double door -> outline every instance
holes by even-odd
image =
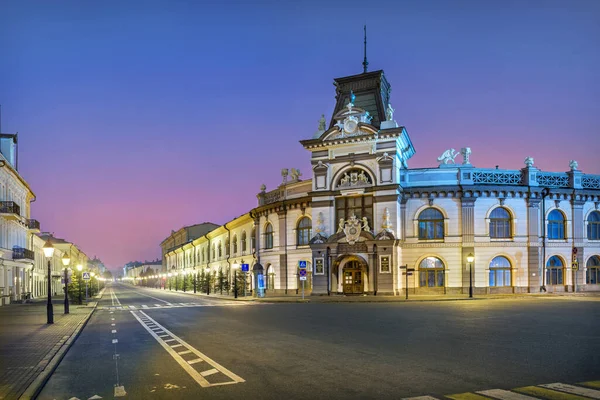
[[[362,279],[362,270],[354,268],[343,268],[343,288],[344,294],[363,294],[364,290]]]

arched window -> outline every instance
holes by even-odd
[[[241,250],[242,252],[246,252],[247,251],[246,238],[246,233],[244,230],[241,235]]]
[[[230,241],[228,236],[225,241],[225,252],[226,256],[229,256],[230,254]]]
[[[275,274],[274,269],[272,265],[269,265],[267,269],[267,289],[274,289],[275,278]]]
[[[587,232],[587,240],[600,240],[600,212],[595,211],[589,214],[587,221],[588,223]]]
[[[444,239],[444,218],[441,212],[434,208],[428,208],[421,212],[418,218],[419,239]]]
[[[586,284],[600,284],[600,256],[595,255],[589,258],[586,264],[587,269],[586,274]]]
[[[297,245],[299,246],[304,245],[308,245],[311,237],[312,223],[309,217],[303,217],[299,222],[297,226]]]
[[[206,248],[202,248],[202,263],[204,263],[206,258],[205,255],[206,257]]]
[[[264,248],[267,249],[272,249],[273,247],[273,229],[272,224],[268,223],[265,227],[264,240]]]
[[[220,241],[218,244],[218,258],[221,258],[222,256],[222,245]]]
[[[565,239],[565,220],[564,215],[561,211],[554,209],[556,210],[551,211],[548,217],[548,239]]]
[[[216,257],[216,244],[213,243],[212,250],[212,259],[214,260]]]
[[[552,285],[559,285],[563,284],[563,270],[564,266],[562,260],[556,256],[552,256],[548,261],[546,267],[546,280],[547,284]]]
[[[493,287],[512,286],[511,275],[511,266],[510,261],[506,258],[502,256],[497,256],[490,262],[489,269],[489,286]]]
[[[499,207],[491,212],[490,216],[489,229],[489,233],[491,238],[512,238],[511,229],[511,217],[509,212],[505,208]]]
[[[421,287],[444,287],[444,265],[442,261],[438,258],[434,257],[427,257],[420,262],[419,267],[419,281]]]
[[[233,240],[233,253],[236,254],[237,254],[238,250],[238,244],[237,235],[234,235]]]
[[[251,233],[251,249],[254,250],[256,249],[256,229],[257,228],[253,227]]]

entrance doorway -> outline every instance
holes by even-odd
[[[364,291],[364,287],[362,279],[362,270],[360,265],[358,261],[350,261],[343,267],[343,294],[362,294]]]

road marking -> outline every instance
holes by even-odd
[[[584,382],[578,383],[584,386],[590,387],[593,388],[599,388],[600,390],[600,381],[587,381],[589,382]]]
[[[584,396],[589,397],[595,399],[600,399],[600,391],[591,389],[578,387],[570,385],[559,383],[552,383],[550,384],[543,384],[538,386],[547,388]]]
[[[141,294],[142,295],[156,300],[167,304],[171,304],[170,302],[154,297],[141,292],[142,291],[138,291],[137,294]]]
[[[182,355],[191,353],[191,350],[187,350],[179,352],[176,354]]]
[[[115,323],[111,323],[111,326],[115,326],[116,324]]]
[[[472,393],[467,392],[467,393],[456,394],[444,396],[455,400],[487,400],[491,398],[487,397],[478,394]]]
[[[167,339],[169,340],[164,340],[164,342],[168,342],[175,341],[175,339]]]
[[[170,347],[173,348],[181,347],[184,345],[180,344],[176,344]]]
[[[440,400],[436,398],[431,396],[426,395],[425,396],[421,396],[406,398],[401,399],[403,400]]]
[[[509,391],[498,389],[490,389],[492,390],[479,391],[475,392],[477,393],[502,400],[529,400],[536,399],[535,397],[527,396],[522,394],[514,393]]]
[[[130,309],[134,309],[135,311],[136,307],[132,305],[131,305],[129,307]]]
[[[162,305],[160,304],[154,304],[155,307],[162,307]]]
[[[164,335],[160,335],[158,336],[162,338],[163,337],[168,337],[170,336],[165,334]]]
[[[144,327],[175,360],[201,387],[207,387],[225,385],[245,382],[245,380],[227,369],[196,349],[192,346],[159,324],[142,311],[130,311],[134,316]],[[192,351],[196,356],[212,366],[216,370],[230,379],[230,381],[211,383],[199,372],[195,369],[180,355],[170,346],[154,332],[141,320],[137,313],[143,315],[155,324],[163,329],[169,335],[183,346]]]
[[[212,375],[219,372],[217,369],[209,369],[211,370],[204,371],[200,373],[204,377]]]
[[[583,397],[572,394],[552,390],[534,386],[527,386],[529,387],[524,387],[513,389],[514,391],[530,395],[539,397],[550,400],[590,400],[585,397]]]
[[[115,319],[116,318],[111,318],[111,321],[114,321]]]
[[[111,333],[116,334],[114,333],[118,333],[116,332],[118,331],[113,329]]]
[[[142,308],[148,308],[148,306],[144,304],[143,306],[142,304]]]
[[[112,343],[114,344],[118,343],[118,339],[112,339]]]
[[[196,359],[188,361],[188,364],[192,365],[193,364],[201,362],[205,361],[204,360],[200,358]]]
[[[187,306],[189,304],[187,303],[178,303],[183,306]]]

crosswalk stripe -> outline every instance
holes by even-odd
[[[406,398],[401,399],[403,400],[440,400],[436,398],[431,396],[426,395],[425,396],[421,396]]]
[[[164,342],[168,342],[175,341],[175,339],[166,339],[168,340],[164,340]]]
[[[211,375],[212,375],[219,372],[218,370],[213,368],[213,369],[208,370],[206,371],[200,372],[201,375],[205,377]]]
[[[170,336],[166,334],[163,335],[159,335],[160,338],[166,337]]]
[[[578,383],[581,385],[593,388],[599,388],[600,390],[600,381],[587,381],[589,382],[584,382]]]
[[[186,350],[184,351],[179,352],[176,354],[182,355],[192,353],[192,351],[190,350]]]
[[[148,308],[148,306],[146,305],[142,305],[142,308]]]
[[[575,394],[585,396],[596,399],[600,399],[600,391],[591,389],[578,387],[570,385],[559,383],[553,383],[549,384],[544,384],[540,385],[540,386],[561,391]]]
[[[162,305],[160,304],[154,304],[154,306],[158,307],[162,307]]]
[[[455,400],[489,400],[490,398],[488,397],[473,393],[466,392],[468,393],[463,393],[450,395],[444,396]]]
[[[513,389],[518,392],[523,393],[530,395],[539,397],[550,400],[589,400],[587,398],[567,393],[552,390],[534,386],[529,386],[525,387]]]
[[[176,344],[170,347],[173,348],[181,347],[184,345],[180,344]]]
[[[132,305],[130,305],[129,308],[132,309],[136,309],[136,307]]]
[[[190,364],[191,365],[196,363],[201,362],[204,360],[200,358],[198,358],[193,360],[187,361],[189,365]]]
[[[185,303],[178,303],[183,306],[187,306],[189,304]]]
[[[498,389],[490,389],[492,390],[478,391],[477,393],[494,398],[502,400],[529,400],[536,399],[535,397],[527,396],[523,394],[520,394],[504,390]]]

